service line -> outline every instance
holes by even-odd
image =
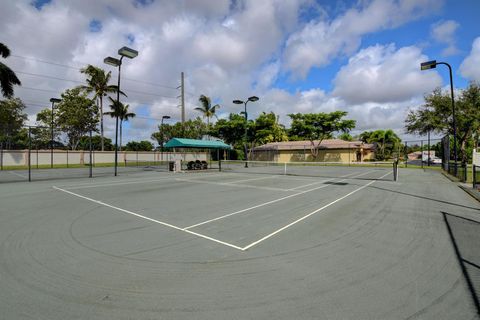
[[[243,250],[247,250],[272,237],[277,234],[294,225],[321,211],[340,201],[361,190],[376,182],[376,179],[367,184],[358,188],[347,194],[335,200],[312,212],[311,212],[304,216],[279,229],[248,245],[242,248]],[[392,173],[390,172],[377,179],[380,179]]]
[[[82,199],[90,201],[121,212],[135,216],[142,219],[162,225],[166,227],[170,228],[193,235],[230,247],[243,251],[241,247],[219,240],[205,235],[181,228],[177,226],[164,222],[151,218],[147,217],[131,211],[114,206],[104,202],[87,197],[64,189],[54,186],[53,185],[53,189],[75,196]]]
[[[333,185],[327,184],[307,190],[302,191],[263,203],[247,208],[237,211],[223,215],[219,217],[208,220],[192,225],[183,228],[183,230],[187,230],[209,223],[222,219],[235,215],[248,211],[261,207],[268,205],[284,200],[297,196],[307,193],[320,189],[328,187]],[[357,175],[351,178],[359,177],[366,174],[371,171],[365,172]],[[323,183],[330,182],[337,179],[338,178],[328,180],[320,182]],[[342,182],[348,179],[348,178],[337,181]],[[346,175],[340,178],[349,176],[352,174]],[[288,190],[283,190],[286,191]]]

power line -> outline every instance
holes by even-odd
[[[80,68],[68,65],[52,62],[35,58],[30,57],[26,57],[18,55],[13,55],[13,54],[9,56],[38,62],[57,66],[76,70],[80,71],[82,69]],[[177,88],[175,87],[164,85],[159,84],[136,79],[128,78],[124,78],[122,79],[134,82],[146,84],[159,87],[175,90],[177,90]],[[67,81],[71,81],[73,80],[69,80],[63,79]]]
[[[84,83],[83,81],[73,80],[69,79],[61,78],[50,76],[38,74],[25,72],[21,71],[14,70],[15,73],[23,74],[33,76],[45,78],[57,80],[73,82],[78,83]]]
[[[20,74],[24,74],[32,76],[50,79],[58,80],[62,81],[66,81],[83,84],[85,82],[76,80],[62,78],[45,75],[41,74],[31,73],[15,70],[13,71]],[[123,90],[126,91],[140,94],[161,97],[165,98],[176,99],[176,97],[169,96],[152,93],[134,90],[127,88]]]

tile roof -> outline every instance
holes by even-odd
[[[368,144],[361,141],[346,141],[338,139],[324,139],[320,145],[320,149],[350,149],[359,148],[375,150],[375,144]],[[303,141],[297,141],[275,142],[269,143],[256,147],[252,150],[296,150],[311,149],[311,142],[307,140]],[[314,141],[317,146],[318,140]]]

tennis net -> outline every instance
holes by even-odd
[[[223,160],[221,160],[220,171],[224,172],[241,173],[271,174],[278,175],[307,176],[319,177],[338,178],[346,177],[355,179],[396,181],[398,177],[398,167],[396,162],[371,162],[353,163],[331,162],[282,162],[260,161]]]
[[[148,171],[168,171],[169,169],[169,161],[151,160],[125,160],[124,163],[124,167],[127,169],[133,170],[138,169]]]

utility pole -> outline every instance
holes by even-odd
[[[181,111],[181,121],[183,125],[185,122],[185,96],[184,91],[185,93],[184,86],[184,72],[181,72],[181,83],[179,87],[176,87],[180,89],[180,94],[179,98],[181,99],[180,103]]]

